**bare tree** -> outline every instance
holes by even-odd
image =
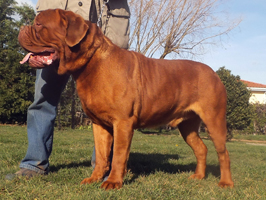
[[[149,57],[165,58],[168,54],[178,54],[183,57],[187,57],[201,55],[205,53],[205,48],[210,45],[215,45],[220,40],[220,36],[228,34],[233,29],[238,26],[241,21],[240,18],[232,20],[228,18],[228,14],[225,13],[218,10],[219,6],[224,2],[221,0],[129,0],[131,12],[131,27],[130,48],[143,54]]]

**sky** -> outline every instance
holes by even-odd
[[[233,33],[229,35],[229,39],[223,45],[223,47],[217,47],[207,54],[205,54],[202,61],[212,67],[215,71],[224,65],[226,69],[231,70],[232,74],[239,75],[241,79],[258,83],[265,84],[266,86],[266,16],[266,0],[232,0],[227,2],[227,7],[229,8],[229,12],[236,16],[242,16],[242,21],[239,26]]]
[[[213,47],[213,48],[197,60],[210,66],[215,71],[224,66],[227,69],[231,70],[231,74],[238,75],[242,78],[241,79],[266,85],[266,14],[266,0],[229,0],[224,2],[224,6],[227,12],[233,16],[241,17],[242,21],[238,27],[229,34],[224,40],[223,44],[218,46]],[[37,0],[17,0],[17,2],[25,2],[35,7]]]

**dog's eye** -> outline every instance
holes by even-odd
[[[40,23],[36,21],[34,24],[34,29],[37,31],[35,32],[39,32],[42,28],[44,26]]]

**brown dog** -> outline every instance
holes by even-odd
[[[202,120],[206,124],[217,151],[220,164],[221,178],[219,183],[220,187],[233,187],[233,182],[231,176],[229,155],[226,149],[226,92],[223,84],[213,70],[204,64],[186,60],[161,60],[147,58],[138,53],[121,49],[104,36],[100,29],[94,24],[71,12],[56,9],[44,11],[37,16],[33,26],[27,26],[22,28],[19,34],[19,41],[22,47],[30,52],[20,63],[29,62],[32,67],[40,68],[51,64],[55,61],[59,61],[58,74],[70,73],[76,81],[77,89],[84,111],[93,121],[93,130],[96,152],[96,166],[90,178],[86,178],[80,183],[85,184],[101,180],[110,167],[109,155],[113,143],[113,157],[111,171],[107,180],[100,186],[106,189],[121,188],[126,169],[134,129],[139,128],[168,124],[173,127],[178,127],[184,139],[192,148],[197,159],[197,164],[195,172],[190,178],[203,179],[205,174],[207,149],[197,133]]]

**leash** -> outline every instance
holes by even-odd
[[[100,22],[101,23],[102,16],[104,8],[106,7],[109,2],[109,0],[103,0],[103,3],[100,14],[99,15],[97,22],[97,26],[100,27],[101,26]]]

